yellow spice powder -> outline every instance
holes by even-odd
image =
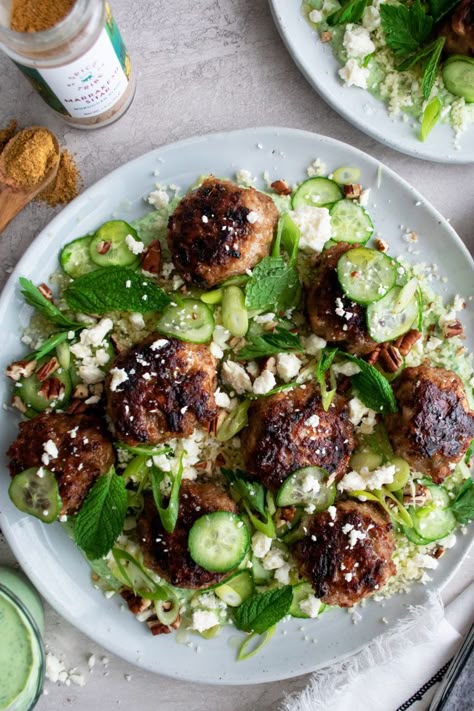
[[[52,207],[62,204],[68,203],[77,196],[81,182],[81,178],[74,159],[69,151],[63,150],[61,154],[57,175],[51,184],[37,196],[37,199],[47,203]]]
[[[75,0],[13,0],[12,2],[10,26],[12,30],[19,32],[37,32],[46,30],[52,28],[68,15],[75,3]]]
[[[51,169],[57,159],[57,149],[51,132],[44,128],[37,128],[25,129],[17,134],[16,138],[7,146],[2,155],[7,176],[13,180],[18,186],[25,187],[35,186],[43,180]]]

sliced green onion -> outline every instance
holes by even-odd
[[[296,262],[300,237],[300,231],[289,215],[288,213],[283,213],[280,218],[278,223],[277,234],[272,250],[272,256],[280,257],[281,247],[283,247],[287,253],[289,258],[289,264],[292,265]]]
[[[353,167],[349,167],[345,166],[335,170],[332,177],[334,181],[341,185],[353,184],[358,182],[361,174],[360,169]],[[372,55],[368,55],[369,58]]]
[[[263,514],[261,514],[263,520],[257,517],[251,510],[249,503],[245,499],[242,502],[249,519],[254,528],[263,533],[268,537],[273,539],[276,535],[276,531],[274,522],[272,518],[272,515],[269,510],[265,510]]]
[[[147,572],[139,561],[132,555],[123,549],[113,548],[112,553],[114,560],[125,583],[133,590],[134,594],[144,599],[155,600],[167,600],[170,592],[167,586],[159,586]],[[142,589],[137,588],[129,574],[127,568],[130,566],[134,566],[144,578],[146,583],[150,588],[150,590]],[[121,561],[125,561],[129,564],[126,568]]]
[[[182,452],[180,457],[177,474],[175,475],[171,472],[165,472],[154,465],[150,469],[152,491],[156,507],[159,514],[162,525],[168,533],[172,533],[176,525],[179,509],[179,494],[183,470],[183,463],[184,452]],[[163,498],[160,486],[166,475],[171,479],[171,490],[168,502],[166,506],[163,505]]]
[[[147,469],[146,464],[148,457],[143,455],[138,455],[133,458],[127,465],[123,473],[123,477],[126,482],[131,479],[135,481],[141,480],[143,475]]]
[[[251,404],[251,400],[244,400],[231,412],[225,418],[219,428],[216,435],[217,440],[221,442],[226,442],[232,438],[248,424],[248,410]]]
[[[442,103],[438,96],[435,96],[426,106],[423,113],[421,128],[421,140],[424,142],[434,127],[438,123],[441,113],[442,107]]]
[[[244,337],[248,330],[248,312],[245,305],[245,296],[243,290],[236,286],[230,286],[224,289],[222,300],[222,318],[223,326],[228,329],[233,336],[238,337]]]
[[[69,345],[66,341],[66,339],[56,344],[56,350],[57,356],[60,366],[66,370],[70,369],[71,361],[71,354]]]
[[[158,447],[155,445],[142,445],[132,446],[125,443],[119,442],[117,446],[120,448],[137,455],[144,455],[148,457],[151,457],[163,454],[168,454],[173,451],[169,445],[162,445]]]
[[[241,661],[251,658],[261,650],[272,638],[276,630],[276,624],[266,630],[261,636],[256,633],[252,633],[245,639],[240,648],[238,654],[238,660]],[[260,642],[249,651],[247,651],[248,647],[255,639],[260,639]]]
[[[402,312],[414,298],[417,292],[418,288],[418,281],[415,276],[407,282],[402,288],[397,298],[392,307],[392,311],[396,314]]]
[[[384,485],[384,488],[390,491],[399,491],[405,487],[409,479],[410,473],[410,468],[408,462],[401,458],[395,457],[389,461],[389,464],[396,466],[396,470],[393,481]]]
[[[180,601],[176,594],[171,588],[167,588],[168,597],[165,601],[162,597],[155,602],[155,611],[159,620],[162,624],[170,626],[174,623],[178,616],[180,607]]]

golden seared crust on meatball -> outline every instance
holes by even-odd
[[[455,464],[462,459],[474,435],[474,412],[470,410],[462,381],[453,371],[423,365],[416,367],[406,368],[393,384],[394,391],[400,410],[386,418],[387,430],[394,449],[397,455],[407,460],[412,468],[431,477],[435,483],[440,483],[451,474]]]
[[[295,470],[310,465],[319,466],[339,478],[345,473],[354,445],[353,428],[349,420],[347,402],[343,397],[336,395],[330,408],[326,413],[322,406],[319,388],[311,383],[300,387],[278,393],[254,402],[248,411],[248,425],[241,435],[243,455],[248,474],[258,479],[270,490],[276,491],[287,477]]]
[[[216,372],[216,362],[207,345],[190,343],[154,334],[128,351],[120,354],[116,359],[106,379],[105,386],[107,401],[107,411],[114,425],[118,439],[130,445],[145,444],[158,444],[172,438],[190,436],[198,424],[208,428],[218,413],[214,397],[217,379]]]
[[[445,37],[444,52],[449,55],[460,55],[474,56],[474,4],[473,0],[461,0],[453,12],[448,15],[441,24],[438,30],[438,34]]]
[[[53,472],[58,482],[62,503],[61,514],[73,514],[80,507],[90,488],[98,477],[106,472],[113,466],[115,457],[112,443],[100,420],[93,416],[44,413],[32,419],[19,424],[20,432],[18,438],[12,443],[7,452],[10,462],[9,466],[12,477],[28,468],[45,466],[49,471]],[[53,455],[57,447],[57,457]]]
[[[396,573],[396,568],[392,558],[395,542],[389,517],[381,508],[375,505],[348,500],[336,503],[335,508],[312,516],[307,527],[307,535],[291,547],[295,557],[300,574],[309,580],[317,597],[327,604],[350,607],[365,597],[382,588],[390,577]]]
[[[188,533],[194,522],[203,515],[219,511],[237,512],[237,507],[233,500],[221,489],[212,483],[198,483],[185,480],[181,486],[177,524],[173,533],[167,533],[161,523],[152,495],[147,492],[145,499],[144,509],[138,521],[137,528],[140,544],[143,550],[145,566],[155,571],[173,585],[184,588],[199,589],[217,583],[229,573],[221,574],[207,571],[192,560],[188,548]]]
[[[232,276],[243,274],[257,264],[261,259],[269,254],[278,218],[278,211],[272,199],[252,188],[242,188],[231,182],[210,177],[199,187],[183,198],[169,219],[167,239],[174,265],[185,281],[207,288],[217,284]]]
[[[361,245],[355,244],[340,243],[320,253],[315,266],[315,275],[307,291],[306,302],[306,308],[309,322],[313,332],[330,343],[341,345],[350,353],[363,355],[371,352],[378,345],[369,337],[366,325],[366,309],[346,297],[339,283],[336,269],[340,257],[348,251]]]

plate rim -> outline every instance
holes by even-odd
[[[101,178],[90,186],[49,222],[36,236],[18,262],[0,294],[0,323],[4,315],[9,297],[17,282],[19,274],[29,259],[29,254],[38,240],[43,240],[49,237],[48,232],[53,229],[71,214],[87,202],[89,196],[114,176],[118,176],[124,170],[129,170],[131,166],[139,166],[141,162],[167,150],[179,150],[210,141],[229,140],[242,137],[261,137],[291,139],[292,136],[319,142],[349,150],[356,160],[359,155],[375,169],[380,168],[414,197],[422,200],[424,209],[449,232],[450,236],[456,243],[474,271],[474,260],[466,246],[454,229],[433,205],[405,179],[381,161],[367,153],[340,140],[310,131],[285,127],[261,126],[198,135],[170,143],[165,143],[128,161]],[[49,590],[45,581],[29,568],[28,558],[19,547],[4,513],[0,510],[0,526],[10,547],[24,571],[31,579],[46,600],[50,602]],[[157,671],[144,664],[142,659],[139,664],[131,652],[127,655],[116,650],[112,644],[101,638],[97,643],[128,662],[158,674],[183,681],[199,682],[198,679],[167,671]],[[55,601],[53,609],[83,634],[90,638],[90,630],[73,616],[66,606]],[[261,672],[245,682],[248,684],[256,684],[296,677],[309,672],[295,669],[288,675],[269,678]],[[455,574],[468,552],[466,552],[457,563],[453,565],[436,590],[441,590]],[[351,656],[364,647],[365,643],[333,658],[329,663],[332,664]],[[214,683],[218,685],[238,685],[244,682],[226,678],[217,678],[213,681],[206,679],[205,683]],[[313,671],[325,665],[318,664]],[[474,542],[474,536],[470,543],[471,549]]]
[[[420,150],[418,150],[403,146],[399,141],[391,139],[389,134],[371,127],[370,122],[364,121],[363,117],[354,114],[341,103],[333,98],[331,92],[316,77],[302,51],[298,47],[298,43],[291,33],[287,33],[285,23],[280,11],[287,8],[288,0],[268,0],[273,20],[282,41],[292,60],[316,93],[339,115],[364,134],[374,139],[379,143],[395,151],[419,160],[448,165],[472,165],[474,161],[474,152],[472,158],[462,158],[462,150],[457,151],[451,149],[449,157],[437,156],[433,147],[433,152],[423,150],[423,146],[429,147],[428,143],[420,142]],[[377,100],[381,107],[386,108],[382,100]],[[316,35],[318,34],[308,26],[308,31]],[[388,112],[385,120],[390,121]],[[298,12],[301,8],[301,0],[299,4]],[[474,123],[470,129],[474,132]],[[369,97],[375,97],[367,92]]]

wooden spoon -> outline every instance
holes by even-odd
[[[5,163],[5,156],[7,152],[12,146],[14,142],[21,139],[22,130],[8,142],[0,155],[0,234],[9,223],[25,205],[38,195],[43,190],[55,179],[58,170],[60,157],[60,148],[57,140],[53,133],[50,132],[53,140],[56,152],[55,159],[49,171],[41,182],[30,186],[20,186],[12,178],[8,176]],[[41,127],[34,126],[33,129]]]

